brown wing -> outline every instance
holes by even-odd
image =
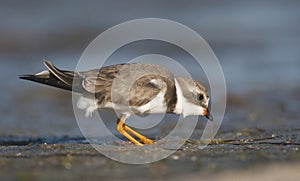
[[[120,64],[104,67],[99,70],[93,70],[79,73],[79,75],[83,77],[83,80],[82,84],[84,89],[88,92],[94,94],[99,101],[99,105],[105,102],[112,102],[123,105],[138,106],[145,104],[159,93],[162,88],[174,85],[174,79],[172,74],[164,68],[157,65],[151,64],[145,64],[137,63],[135,64]],[[152,81],[156,79],[161,81]]]

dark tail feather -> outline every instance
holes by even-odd
[[[21,79],[28,80],[55,87],[71,91],[82,93],[84,90],[80,84],[81,81],[77,79],[83,79],[76,75],[71,71],[60,70],[58,69],[53,65],[49,62],[45,61],[44,63],[48,70],[46,70],[34,75],[20,75],[19,78]],[[76,86],[73,86],[73,80],[77,80],[74,83],[79,84]],[[72,89],[72,85],[73,87],[73,89]]]
[[[69,85],[59,80],[55,77],[47,77],[35,75],[22,75],[18,77],[21,79],[28,80],[44,84],[67,90],[72,91],[72,86]]]
[[[61,81],[65,83],[66,84],[71,86],[73,82],[74,74],[73,72],[68,71],[64,71],[60,70],[54,66],[51,62],[45,61],[44,60],[44,64],[51,73],[57,78]],[[68,73],[70,74],[71,72],[71,75],[68,75]]]

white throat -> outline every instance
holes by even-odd
[[[183,93],[179,83],[178,82],[176,78],[175,79],[175,85],[176,89],[177,101],[174,111],[174,113],[179,114],[183,114],[183,118],[184,117],[191,115],[202,115],[203,111],[203,109],[200,105],[196,105],[189,102],[188,101],[183,95]]]

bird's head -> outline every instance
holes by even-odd
[[[177,95],[177,103],[176,108],[178,108],[184,116],[193,115],[200,115],[204,116],[210,120],[211,122],[213,119],[208,109],[209,100],[210,98],[207,91],[204,86],[203,86],[198,82],[192,79],[185,77],[176,77],[175,83]]]

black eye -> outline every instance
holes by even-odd
[[[198,95],[198,100],[201,101],[205,98],[204,97],[203,94],[199,94],[201,95]]]

